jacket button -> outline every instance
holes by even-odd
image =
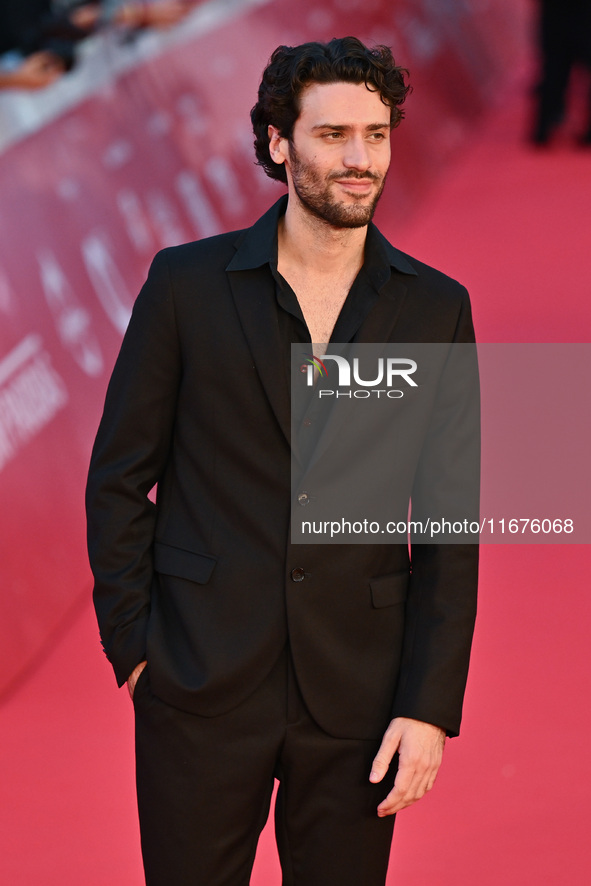
[[[303,568],[297,567],[299,568],[294,568],[291,572],[291,577],[294,582],[300,582],[304,580],[305,576],[305,572]]]
[[[303,507],[309,504],[310,500],[308,493],[304,492],[302,492],[298,494],[297,499],[299,505]]]

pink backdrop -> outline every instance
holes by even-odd
[[[398,61],[410,68],[415,89],[408,111],[409,125],[394,133],[392,177],[379,214],[387,234],[403,224],[446,162],[458,151],[480,114],[511,76],[519,40],[515,32],[515,6],[512,2],[425,4],[428,14],[416,9],[417,3],[374,0],[307,0],[298,4],[266,3],[237,15],[229,24],[168,44],[168,49],[136,66],[0,156],[0,621],[0,695],[15,685],[59,634],[60,626],[88,595],[91,583],[84,545],[83,490],[86,468],[108,378],[135,297],[154,252],[162,247],[250,224],[282,191],[253,164],[248,112],[254,102],[260,73],[274,46],[354,33],[364,40],[391,44]]]

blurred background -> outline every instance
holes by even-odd
[[[9,886],[140,886],[142,878],[134,795],[132,710],[125,692],[118,692],[99,643],[90,603],[91,578],[86,559],[83,496],[86,469],[108,379],[135,298],[157,249],[249,225],[284,191],[254,164],[249,116],[262,70],[275,46],[353,34],[366,42],[390,45],[398,63],[408,67],[413,88],[403,125],[393,133],[393,163],[376,220],[393,244],[462,281],[471,291],[477,335],[482,342],[588,343],[591,326],[591,116],[591,3],[542,0],[233,0],[76,3],[45,0],[1,1],[0,22],[0,882]],[[485,545],[482,560],[481,605],[462,737],[450,743],[436,792],[398,817],[389,882],[412,886],[587,885],[591,880],[587,827],[590,620],[588,544]],[[269,827],[261,839],[252,886],[277,886],[281,879]],[[507,423],[504,444],[518,446],[516,429]],[[545,421],[557,422],[550,398]]]

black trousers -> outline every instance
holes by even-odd
[[[394,823],[393,817],[378,818],[376,808],[392,787],[396,767],[379,786],[370,784],[367,777],[380,741],[342,740],[326,734],[312,721],[297,687],[288,652],[284,653],[262,685],[239,707],[217,718],[202,718],[168,706],[150,692],[149,665],[143,670],[135,689],[137,785],[143,859],[147,886],[248,886],[258,839],[268,815],[275,777],[280,783],[276,804],[276,837],[285,886],[384,886]]]

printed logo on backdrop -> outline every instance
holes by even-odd
[[[65,383],[52,364],[49,352],[44,348],[42,336],[35,334],[30,334],[0,360],[0,471],[17,455],[20,450],[48,424],[68,403],[68,393]]]
[[[134,300],[124,278],[113,258],[109,239],[105,232],[96,229],[83,239],[81,246],[82,256],[88,275],[98,299],[111,323],[122,336],[125,332],[131,315]]]
[[[92,377],[100,376],[104,365],[102,353],[98,340],[91,328],[91,316],[89,311],[81,304],[54,253],[50,249],[39,250],[37,254],[41,283],[45,298],[51,313],[58,336],[62,345],[72,356],[84,373]]]

